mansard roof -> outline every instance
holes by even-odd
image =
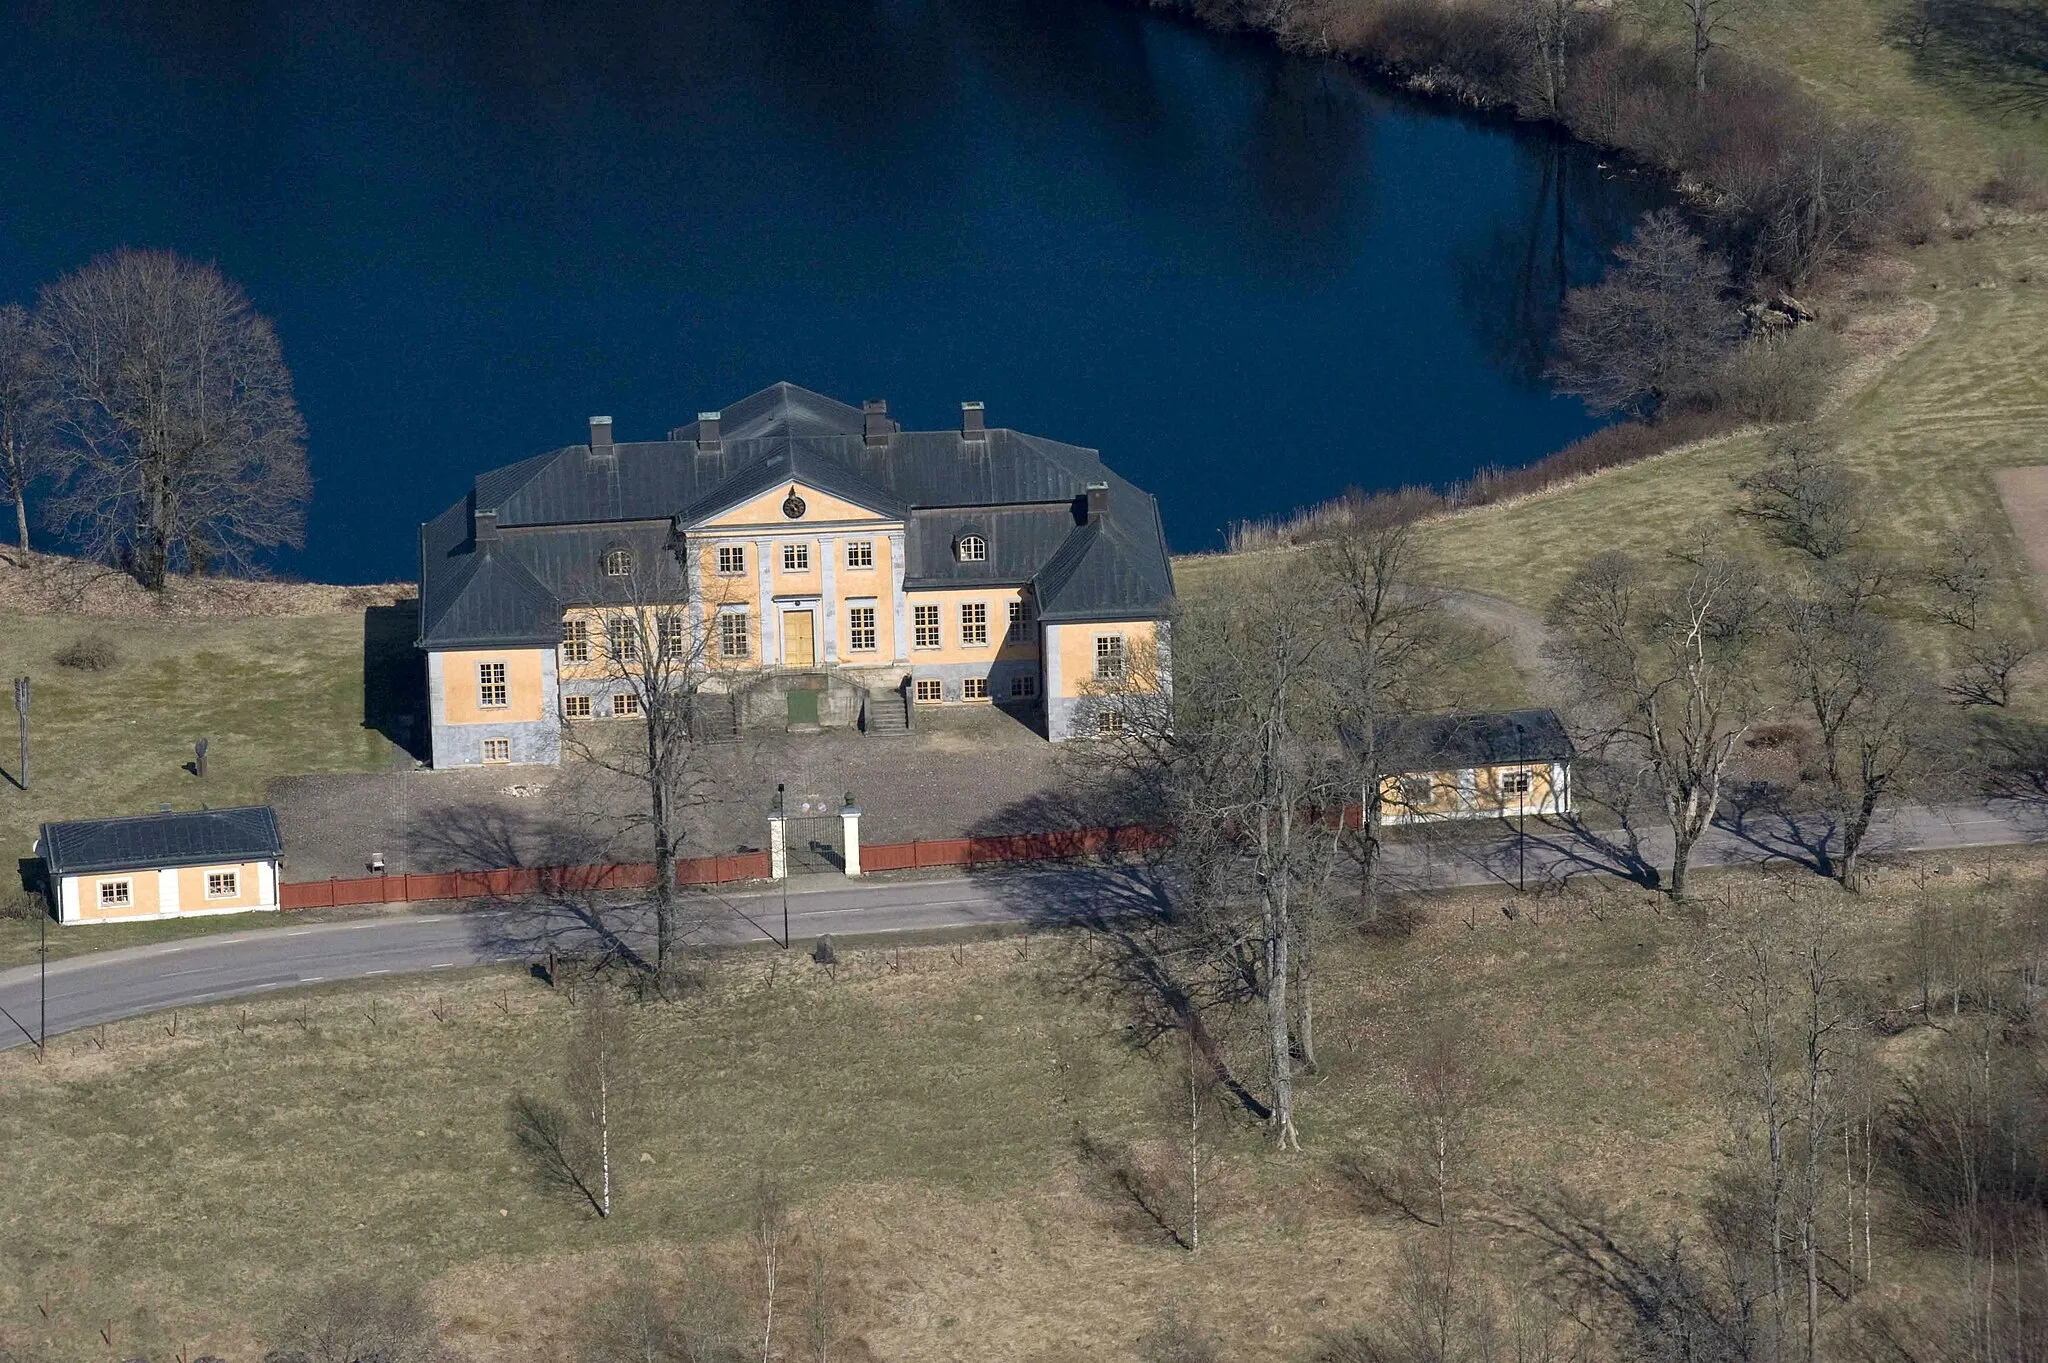
[[[1108,470],[1095,450],[999,427],[972,441],[958,431],[902,431],[883,418],[878,438],[870,444],[863,410],[791,384],[778,382],[722,409],[715,442],[697,421],[673,429],[667,440],[563,447],[480,475],[468,496],[422,527],[422,645],[445,648],[553,642],[563,606],[617,597],[594,569],[610,538],[624,537],[639,554],[660,555],[676,529],[688,527],[780,484],[801,483],[906,523],[906,585],[1034,583],[1057,563],[1057,575],[1039,585],[1040,602],[1074,619],[1139,618],[1164,614],[1172,598],[1171,572],[1155,499]],[[959,526],[972,521],[990,543],[986,561],[961,564],[952,553]],[[1093,482],[1110,487],[1108,523],[1086,524],[1086,489]],[[478,512],[497,532],[477,542]]]

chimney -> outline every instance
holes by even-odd
[[[472,523],[472,540],[477,547],[482,547],[496,542],[498,538],[497,510],[493,509],[478,509],[473,512]]]
[[[705,411],[697,413],[697,446],[700,451],[715,451],[721,447],[721,411]]]
[[[865,442],[869,447],[882,446],[888,444],[888,436],[895,426],[888,418],[886,399],[871,399],[863,401],[863,433]]]
[[[1109,516],[1108,493],[1108,486],[1106,482],[1092,482],[1086,485],[1086,523],[1106,522]]]
[[[986,433],[984,404],[979,401],[962,401],[961,406],[961,432],[964,439],[972,441],[984,440]]]
[[[589,444],[593,450],[609,447],[612,443],[612,418],[608,416],[591,416],[589,420]]]

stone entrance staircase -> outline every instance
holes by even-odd
[[[899,690],[870,688],[867,692],[861,723],[862,731],[869,736],[907,735],[910,731],[909,704],[905,693]]]

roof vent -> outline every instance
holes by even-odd
[[[976,441],[985,439],[986,433],[984,404],[979,401],[962,401],[961,406],[961,432],[964,439]]]
[[[589,420],[589,444],[593,450],[610,447],[613,443],[612,432],[613,419],[609,416],[591,416]]]
[[[872,399],[863,401],[863,432],[865,443],[870,447],[886,445],[890,434],[896,427],[888,417],[886,399]]]
[[[697,414],[697,432],[696,443],[700,451],[714,451],[721,448],[721,425],[722,413],[718,411],[704,411]]]
[[[478,509],[473,512],[472,525],[472,539],[476,545],[481,546],[495,542],[498,538],[498,512],[494,509]]]
[[[1107,482],[1092,482],[1086,485],[1086,523],[1107,522],[1109,515],[1108,488]]]

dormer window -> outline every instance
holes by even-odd
[[[980,534],[968,533],[960,536],[956,543],[957,559],[962,562],[984,562],[987,558],[987,542]]]
[[[632,552],[626,547],[612,547],[605,551],[602,558],[603,573],[608,577],[621,578],[630,576],[633,568]]]

